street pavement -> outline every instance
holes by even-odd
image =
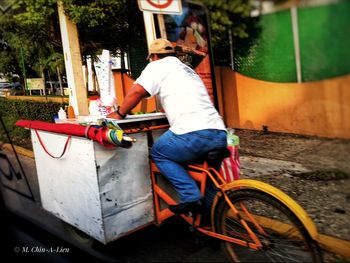
[[[38,262],[72,262],[86,260],[97,262],[227,262],[215,242],[195,232],[191,232],[187,223],[177,216],[170,218],[160,226],[151,225],[105,245],[95,241],[88,247],[72,242],[71,236],[67,237],[66,224],[41,208],[39,192],[34,159],[20,155],[21,163],[30,185],[35,201],[2,187],[4,198],[11,211],[2,209],[1,214],[0,234],[1,244],[0,250],[2,255],[7,255],[12,259],[25,260],[29,259]],[[20,192],[30,196],[24,180],[8,180],[1,175],[1,184],[11,188],[17,188]],[[20,169],[12,152],[5,151],[17,171]],[[5,167],[4,160],[0,158],[0,166]]]
[[[33,259],[37,262],[72,262],[92,259],[97,262],[226,262],[225,257],[218,248],[216,243],[209,239],[189,230],[188,224],[178,217],[173,217],[160,226],[151,225],[119,239],[106,245],[95,242],[91,249],[87,250],[75,245],[61,237],[61,232],[60,222],[50,214],[38,208],[40,204],[27,201],[24,207],[31,213],[21,213],[20,218],[15,211],[10,213],[2,211],[1,234],[1,243],[6,245],[1,247],[2,255],[7,254],[14,259]],[[258,175],[274,173],[283,174],[287,172],[300,173],[309,171],[303,166],[294,162],[249,156],[241,156],[242,174],[247,177],[253,178]],[[32,158],[20,155],[22,165],[29,177],[31,186],[37,184],[35,173],[35,164]],[[38,189],[33,189],[35,200],[40,200]],[[6,150],[11,160],[15,159],[12,153]],[[30,214],[30,220],[25,216]]]
[[[195,233],[189,231],[188,225],[178,218],[172,218],[162,226],[158,227],[153,225],[122,238],[107,245],[95,244],[94,250],[98,252],[89,253],[80,249],[75,246],[68,243],[47,232],[43,229],[15,215],[6,213],[2,214],[1,235],[1,255],[9,257],[11,260],[31,260],[35,262],[75,262],[79,261],[98,262],[227,262],[217,247],[211,245],[209,241]]]

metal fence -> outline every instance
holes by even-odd
[[[233,43],[234,47],[234,69],[239,72],[250,77],[257,79],[275,82],[299,82],[312,81],[330,78],[343,75],[350,74],[350,1],[345,0],[337,3],[332,3],[328,5],[299,7],[270,14],[260,16],[257,20],[258,32],[253,40],[239,40]]]

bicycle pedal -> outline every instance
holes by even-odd
[[[193,213],[192,212],[188,212],[187,211],[186,216],[190,217],[194,217]]]
[[[195,232],[196,231],[195,227],[191,225],[190,227],[189,225],[189,231],[191,232]]]

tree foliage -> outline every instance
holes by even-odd
[[[244,38],[248,37],[247,28],[245,20],[250,17],[250,13],[253,8],[249,1],[243,0],[199,0],[207,7],[210,20],[210,24],[212,33],[212,41],[215,46],[223,41],[224,41],[227,36],[229,30],[231,30],[234,37],[240,38]]]
[[[82,49],[84,55],[92,55],[99,49],[104,48],[116,53],[121,50],[126,51],[129,45],[137,41],[140,45],[145,44],[144,40],[144,28],[142,14],[139,10],[136,0],[121,0],[117,1],[103,0],[87,0],[83,1],[79,0],[63,0],[66,12],[72,21],[78,25],[80,38]]]
[[[216,64],[227,65],[231,65],[230,56],[230,51],[232,43],[245,43],[248,47],[260,31],[259,30],[256,18],[252,18],[250,15],[253,8],[251,1],[243,0],[198,0],[207,7],[210,21],[211,33],[211,37],[215,61]],[[235,52],[244,53],[248,49],[235,50]],[[229,38],[231,33],[231,39]]]
[[[0,53],[2,58],[7,58],[0,61],[0,72],[14,72],[18,73],[22,72],[20,65],[23,58],[26,64],[26,69],[29,75],[40,75],[43,69],[50,70],[58,66],[63,67],[62,47],[57,9],[57,0],[18,0],[10,9],[0,17]],[[126,50],[129,44],[136,41],[142,46],[144,30],[141,13],[138,9],[136,0],[121,0],[117,1],[101,0],[88,0],[84,1],[76,0],[61,0],[64,3],[66,14],[78,25],[81,48],[83,56],[89,55],[93,55],[99,50],[103,48],[111,50],[116,52],[120,50]]]
[[[63,67],[62,47],[57,10],[57,0],[16,0],[8,11],[0,16],[0,72],[22,72],[21,61],[25,62],[26,70],[29,76],[40,75],[45,69],[54,72],[55,67]],[[136,0],[63,0],[66,14],[78,25],[82,56],[93,55],[99,50],[103,48],[116,52],[121,50],[126,51],[130,45],[145,45],[144,28],[142,15],[138,8]],[[208,9],[211,23],[212,41],[214,48],[228,46],[228,32],[231,31],[234,37],[243,38],[248,37],[246,20],[251,10],[251,6],[247,0],[197,0],[206,5]]]
[[[58,22],[56,10],[56,4],[54,0],[18,0],[12,5],[10,10],[3,15],[0,20],[0,36],[7,47],[1,50],[7,58],[12,60],[5,63],[0,63],[0,72],[9,72],[24,73],[21,65],[25,61],[26,72],[31,76],[39,76],[46,67],[51,63],[57,63],[57,59],[62,52],[62,48],[60,39]],[[47,61],[50,58],[56,57],[54,61]]]

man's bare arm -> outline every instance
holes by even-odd
[[[119,108],[119,113],[123,115],[125,115],[131,111],[142,99],[149,96],[149,93],[140,85],[136,83],[137,84],[134,84],[130,90],[126,95],[122,104]],[[122,115],[121,117],[117,112],[114,112],[107,115],[107,118],[122,119]]]

